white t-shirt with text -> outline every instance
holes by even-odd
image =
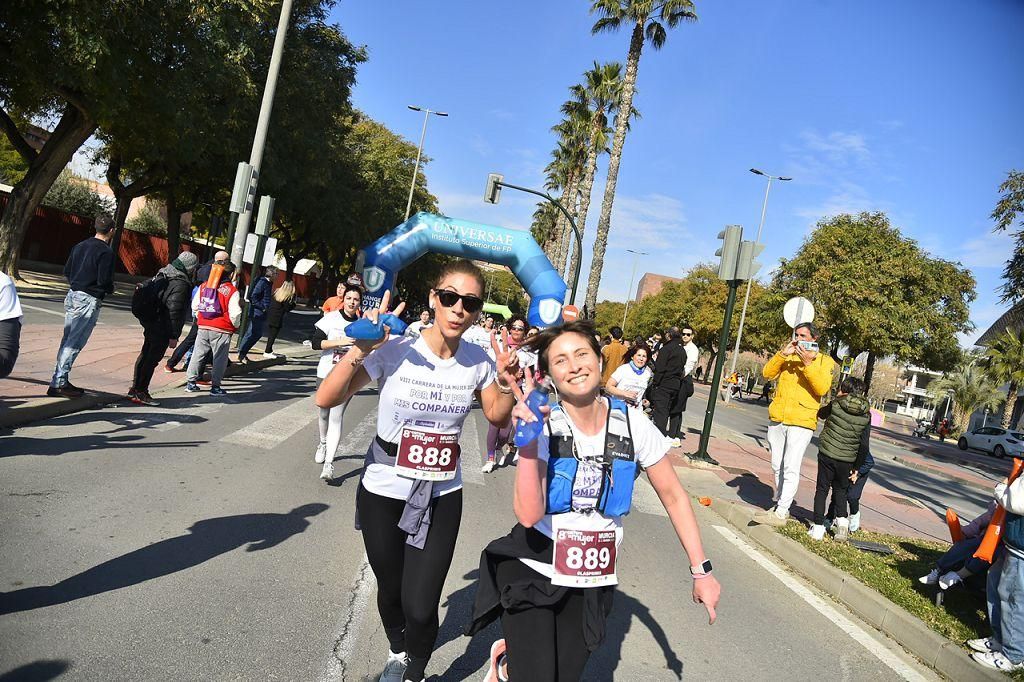
[[[315,323],[316,327],[326,335],[328,340],[336,340],[344,337],[347,326],[359,318],[348,319],[338,310],[325,315]],[[335,365],[351,346],[347,345],[340,347],[322,350],[320,359],[317,366],[317,378],[322,379],[326,378]]]
[[[398,443],[404,426],[444,434],[460,433],[472,406],[475,392],[484,389],[495,380],[495,365],[482,349],[470,343],[461,342],[453,357],[443,360],[432,352],[423,338],[399,337],[390,340],[367,357],[362,365],[370,377],[379,383],[379,399],[377,421],[377,435],[387,442]],[[367,466],[362,479],[363,486],[371,493],[397,499],[406,499],[414,481],[397,475],[393,466],[372,463]],[[462,488],[461,458],[453,480],[434,483],[433,495],[438,496]]]
[[[638,401],[642,401],[643,397],[652,378],[653,374],[649,367],[645,366],[640,374],[635,371],[628,361],[615,370],[610,378],[616,382],[616,388],[623,391],[638,393]]]

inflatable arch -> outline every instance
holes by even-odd
[[[487,225],[421,212],[411,216],[408,220],[357,253],[356,270],[361,270],[366,291],[363,300],[364,307],[377,307],[385,291],[393,288],[397,272],[425,254],[431,252],[504,265],[510,268],[531,298],[527,317],[530,324],[543,327],[562,323],[562,308],[567,286],[529,232]]]

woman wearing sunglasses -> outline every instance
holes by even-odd
[[[489,424],[487,439],[487,459],[482,468],[482,473],[490,473],[496,468],[497,451],[501,450],[503,453],[501,465],[505,465],[507,454],[511,454],[509,442],[512,434],[512,423],[499,427],[493,424]],[[524,342],[528,323],[523,316],[515,314],[508,321],[508,345],[510,349],[515,350]],[[517,383],[522,381],[522,372],[517,378]],[[522,360],[519,365],[523,365]]]
[[[326,408],[343,403],[374,379],[379,387],[377,433],[368,450],[357,496],[357,518],[369,562],[377,581],[377,605],[391,649],[380,680],[421,682],[438,633],[438,607],[460,526],[462,505],[459,435],[476,396],[488,421],[501,426],[508,423],[515,400],[512,391],[518,371],[516,354],[492,336],[493,361],[485,350],[461,339],[483,308],[484,277],[479,269],[467,260],[446,264],[429,296],[436,321],[417,338],[403,337],[388,340],[387,326],[382,340],[358,340],[317,390],[317,405]],[[374,323],[388,308],[390,294],[385,292],[379,309],[366,314]],[[400,304],[393,313],[400,314],[405,304]]]
[[[489,680],[579,680],[590,655],[602,642],[616,584],[616,560],[623,534],[622,517],[629,512],[636,476],[645,471],[689,560],[693,601],[704,605],[713,624],[721,591],[704,553],[700,533],[691,503],[666,455],[670,445],[643,412],[601,395],[601,352],[589,322],[576,321],[540,332],[526,344],[538,353],[540,371],[548,377],[560,402],[544,414],[544,429],[536,440],[519,448],[513,503],[518,522],[509,535],[489,543],[482,556],[473,620],[467,634],[475,634],[500,615],[504,639],[492,645]],[[537,420],[524,401],[524,394],[533,389],[532,377],[527,375],[513,416],[532,422]]]

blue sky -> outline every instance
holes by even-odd
[[[773,184],[763,239],[767,246],[762,261],[770,265],[793,254],[819,218],[842,212],[883,209],[897,226],[936,256],[963,262],[978,279],[978,296],[971,313],[978,330],[963,340],[973,340],[1004,310],[995,292],[1011,240],[992,234],[989,215],[997,200],[997,187],[1011,168],[1024,168],[1024,135],[1021,131],[1024,3],[1012,0],[853,3],[830,0],[761,3],[722,0],[696,3],[700,21],[674,29],[661,52],[645,47],[634,105],[643,113],[626,142],[599,298],[625,299],[632,262],[627,247],[645,251],[637,271],[674,275],[714,254],[717,233],[727,224],[743,224],[749,239],[757,231],[765,180],[747,172],[751,166],[795,178],[791,183]],[[407,103],[448,111],[449,119],[432,118],[427,130],[428,182],[446,215],[527,229],[536,204],[530,196],[505,190],[497,207],[481,200],[487,172],[502,172],[510,183],[539,187],[555,140],[549,129],[559,120],[558,108],[593,61],[625,60],[629,33],[591,35],[590,2],[565,0],[508,3],[450,0],[443,2],[342,0],[331,15],[353,42],[367,46],[370,60],[360,68],[354,104],[415,143],[419,138],[422,116],[406,109]],[[607,160],[600,164],[586,235],[579,297],[584,295]]]

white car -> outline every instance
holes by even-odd
[[[1024,433],[1011,431],[997,427],[979,427],[970,432],[964,433],[958,441],[958,447],[962,450],[975,449],[990,453],[997,457],[1002,458],[1007,456],[1018,457],[1024,457]]]

